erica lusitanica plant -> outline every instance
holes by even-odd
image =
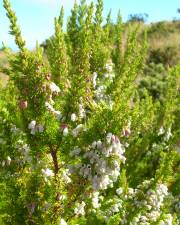
[[[180,205],[178,197],[180,193],[180,178],[178,173],[180,128],[179,118],[180,94],[179,84],[180,80],[180,65],[169,69],[165,99],[163,104],[153,100],[145,89],[142,98],[138,95],[138,78],[143,75],[147,47],[145,34],[143,43],[138,41],[138,28],[134,26],[123,23],[119,12],[117,22],[113,24],[110,12],[105,21],[103,17],[103,0],[97,0],[97,4],[87,4],[85,0],[81,0],[79,4],[75,3],[67,23],[67,28],[63,30],[64,24],[63,17],[64,13],[62,7],[59,17],[54,19],[54,35],[46,41],[46,47],[42,48],[38,43],[34,51],[27,50],[25,41],[17,24],[17,18],[8,0],[3,0],[4,7],[10,22],[10,32],[14,37],[20,52],[15,53],[9,52],[9,66],[0,70],[9,76],[8,86],[1,91],[0,110],[0,220],[2,225],[124,225],[178,225]]]

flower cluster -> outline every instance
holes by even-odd
[[[10,128],[9,134],[13,140],[13,145],[14,151],[11,151],[1,163],[1,164],[4,168],[5,165],[9,166],[10,165],[12,161],[16,164],[21,165],[27,162],[30,163],[32,159],[31,155],[30,154],[30,147],[26,142],[25,133],[23,132],[13,124],[9,124]],[[1,145],[5,147],[5,146],[7,142],[7,138],[3,137],[4,138],[0,138],[0,145]],[[3,134],[4,133],[0,134],[3,135]],[[14,154],[15,153],[17,154]]]
[[[34,134],[38,132],[41,133],[44,131],[44,126],[41,124],[39,124],[37,125],[35,120],[31,121],[28,125],[28,130],[29,128],[31,132],[29,132],[33,135],[36,135]]]
[[[81,165],[76,166],[76,167],[79,171],[78,170],[79,175],[80,175],[85,178],[91,183],[92,187],[95,191],[108,189],[106,188],[110,187],[113,187],[113,183],[117,181],[117,179],[120,174],[120,162],[126,163],[125,162],[126,158],[124,156],[125,149],[124,148],[120,142],[117,136],[113,135],[112,133],[108,133],[105,142],[100,141],[94,141],[89,147],[85,149],[85,153],[83,155],[84,160],[89,163],[85,163]],[[80,153],[80,149],[77,147],[72,151],[70,153],[71,155],[78,154]]]
[[[111,205],[106,209],[106,211],[101,214],[105,216],[103,216],[106,222],[108,222],[109,218],[112,218],[110,217],[119,212],[120,212],[121,208],[122,210],[122,205],[123,201],[122,200],[115,197],[116,198],[111,199],[106,202],[107,205]]]
[[[80,103],[79,106],[79,118],[83,119],[84,118],[86,117],[86,112],[82,103]]]
[[[69,156],[72,157],[79,155],[79,154],[81,151],[81,149],[77,146],[75,146],[73,150],[70,151]]]
[[[60,88],[53,82],[51,82],[49,86],[50,89],[52,94],[55,93],[56,94],[60,93]]]
[[[169,140],[172,136],[171,128],[170,127],[166,130],[168,131],[165,131],[163,126],[161,126],[159,130],[158,135],[159,136],[163,135],[164,137],[163,136],[164,141],[167,141],[165,142],[169,141]]]
[[[70,176],[70,172],[69,169],[65,169],[62,173],[62,179],[64,180],[65,184],[67,184],[71,182],[71,178],[68,176]]]
[[[153,179],[149,181],[145,181],[140,185],[139,185],[137,189],[135,189],[133,194],[133,198],[134,210],[135,208],[139,209],[137,215],[135,216],[130,224],[133,225],[148,225],[154,223],[158,221],[160,217],[162,212],[161,209],[162,208],[164,203],[164,199],[168,196],[168,189],[166,185],[164,184],[157,184],[156,188],[152,190],[151,186],[153,181]],[[140,213],[141,209],[146,209]]]
[[[78,136],[80,132],[84,130],[84,128],[83,124],[80,124],[76,126],[77,127],[73,129],[72,132],[73,137],[77,137]]]
[[[108,103],[111,103],[111,99],[109,95],[107,95],[107,89],[110,83],[112,83],[115,76],[115,74],[113,72],[113,65],[112,61],[109,61],[105,66],[106,73],[104,75],[100,76],[95,72],[93,74],[93,86],[95,90],[95,94],[97,101],[97,102],[102,101],[104,101]]]
[[[92,194],[92,205],[94,209],[96,209],[100,207],[101,205],[99,201],[99,192],[98,191],[94,191]]]
[[[55,95],[59,94],[61,90],[60,89],[54,82],[52,82],[49,84],[49,88],[51,92],[49,96],[48,101],[45,102],[45,105],[49,112],[50,112],[55,116],[56,116],[57,119],[60,120],[62,119],[62,115],[60,111],[55,109],[53,106],[55,103],[53,99],[53,95]]]
[[[54,108],[49,102],[45,102],[45,105],[46,107],[49,111],[50,112],[54,115],[55,115],[58,120],[60,120],[62,117],[62,115],[60,111],[54,109]]]
[[[43,175],[44,175],[44,178],[47,183],[48,178],[55,176],[54,175],[53,171],[51,169],[47,168],[45,169],[43,169],[41,170]]]
[[[32,158],[30,154],[30,147],[25,143],[24,142],[22,139],[19,139],[15,147],[16,147],[16,148],[23,156],[23,162],[31,162]]]
[[[86,204],[83,200],[81,203],[76,203],[76,205],[74,211],[75,215],[78,215],[76,216],[81,215],[85,215],[85,208]]]
[[[165,219],[161,220],[159,223],[159,225],[173,225],[173,218],[171,214],[166,214],[165,217]]]

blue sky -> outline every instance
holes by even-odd
[[[35,46],[36,40],[40,43],[51,35],[53,34],[53,25],[54,17],[58,16],[59,10],[61,5],[63,5],[65,10],[65,19],[70,15],[70,10],[73,5],[74,0],[10,0],[11,4],[13,8],[16,12],[18,19],[18,24],[20,25],[22,32],[27,44],[27,47],[31,49]],[[109,9],[112,9],[112,16],[115,21],[117,13],[119,8],[123,17],[123,20],[127,20],[129,14],[141,13],[145,13],[149,14],[148,22],[151,22],[165,20],[170,20],[175,17],[178,17],[177,8],[180,8],[180,0],[104,0],[104,17],[108,13]],[[3,8],[3,0],[0,0],[0,46],[2,41],[8,46],[16,50],[13,37],[8,34],[9,28],[9,22],[5,14],[5,10]],[[92,1],[96,3],[96,0]]]

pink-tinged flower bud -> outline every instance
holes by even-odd
[[[121,141],[119,139],[116,135],[115,137],[115,142],[118,143]]]
[[[115,135],[112,135],[111,139],[113,143],[114,141],[115,143],[116,138]]]
[[[63,136],[67,136],[69,132],[68,129],[68,125],[64,123],[61,123],[60,126],[60,128],[63,132]]]
[[[131,132],[130,128],[126,127],[123,129],[123,136],[128,137],[130,137],[128,136],[132,133]]]
[[[46,76],[47,81],[48,80],[51,80],[51,74],[49,72]]]
[[[61,123],[60,126],[61,129],[63,130],[68,127],[67,124],[63,123]]]
[[[22,109],[26,109],[28,106],[28,102],[25,100],[20,100],[19,105],[20,108]]]

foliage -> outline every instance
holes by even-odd
[[[174,28],[173,30],[170,25],[169,27],[168,24],[164,21],[160,21],[162,22],[153,23],[149,28],[147,32],[149,37],[155,36],[158,37],[164,36],[168,36],[170,32],[171,33],[174,32]]]
[[[180,57],[178,55],[178,49],[176,47],[168,46],[163,49],[152,49],[149,54],[149,62],[153,62],[157,64],[160,63],[166,66],[166,67],[170,66],[171,67],[175,65],[180,61]]]
[[[146,22],[148,18],[148,14],[144,13],[145,14],[130,14],[129,17],[128,22],[141,22],[145,23]]]
[[[125,224],[130,225],[161,224],[179,224],[178,218],[179,206],[177,201],[179,190],[179,183],[178,168],[179,156],[176,149],[180,132],[179,115],[179,101],[180,97],[179,84],[180,65],[170,68],[167,77],[167,90],[164,97],[164,104],[154,101],[147,91],[143,91],[143,99],[139,96],[137,78],[143,71],[147,47],[146,40],[140,45],[137,39],[139,29],[130,29],[122,52],[122,37],[124,30],[120,14],[118,14],[117,23],[111,34],[111,18],[109,12],[105,25],[103,25],[103,0],[98,0],[96,7],[92,4],[88,5],[85,0],[81,0],[80,4],[75,3],[68,21],[67,33],[63,33],[63,9],[61,9],[59,18],[55,18],[55,33],[51,38],[44,54],[43,50],[38,44],[33,52],[28,50],[22,37],[20,29],[17,25],[17,18],[10,5],[8,0],[3,0],[7,15],[10,21],[10,32],[14,37],[20,51],[16,54],[9,54],[9,67],[1,70],[9,76],[10,81],[7,87],[1,92],[0,109],[0,152],[1,156],[0,169],[0,217],[3,224],[54,225],[72,225],[79,224],[84,225]]]
[[[143,97],[144,93],[144,89],[148,90],[149,94],[156,100],[161,100],[159,101],[163,102],[167,88],[167,80],[168,72],[162,64],[149,63],[144,69],[144,75],[142,79],[140,80],[139,84],[139,88],[140,96]]]

